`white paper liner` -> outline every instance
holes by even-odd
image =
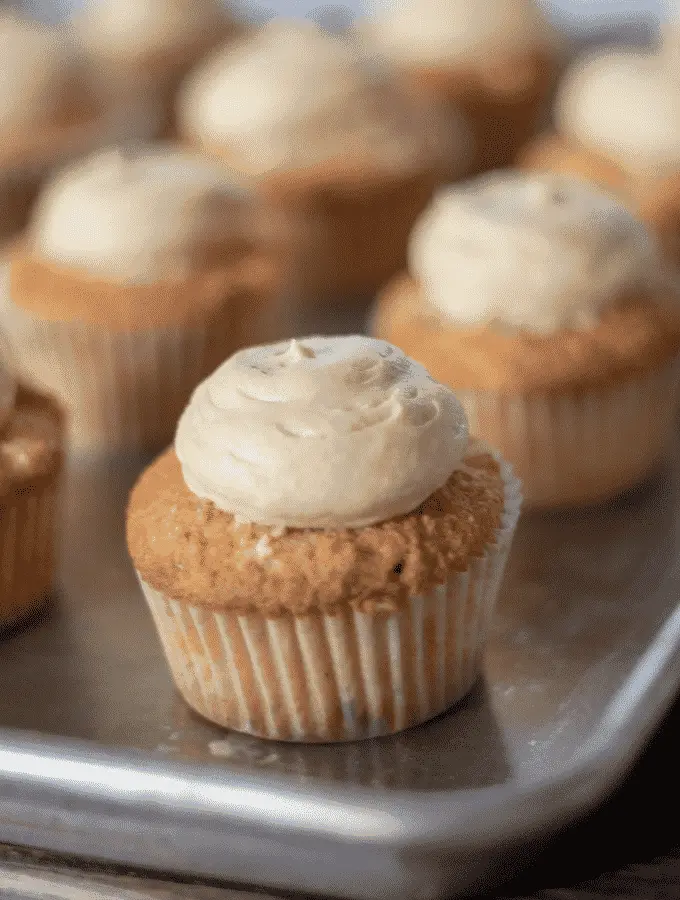
[[[487,441],[510,461],[522,482],[525,505],[539,507],[586,504],[614,496],[642,481],[665,457],[674,425],[677,407],[677,389],[680,366],[677,358],[661,367],[599,391],[529,396],[506,396],[489,392],[455,391],[467,413],[471,432]]]
[[[396,612],[361,612],[348,607],[338,612],[268,617],[262,613],[212,609],[169,598],[138,578],[155,622],[176,685],[188,704],[203,716],[224,727],[275,740],[313,742],[350,741],[391,734],[433,718],[461,699],[477,680],[496,599],[521,506],[520,483],[504,464],[505,508],[495,543],[487,546],[483,555],[473,559],[467,572],[453,572],[446,583],[424,596],[413,597]]]
[[[94,449],[156,450],[165,446],[173,439],[177,419],[186,405],[193,390],[232,350],[228,319],[232,313],[225,308],[224,323],[214,319],[202,326],[136,331],[112,331],[78,322],[50,322],[30,315],[11,302],[5,293],[1,307],[2,323],[19,374],[25,382],[55,397],[67,411],[69,438],[71,448]]]
[[[44,602],[51,587],[54,571],[54,525],[57,488],[53,479],[47,486],[30,490],[25,493],[17,492],[9,497],[0,500],[0,630],[10,627],[31,614]]]

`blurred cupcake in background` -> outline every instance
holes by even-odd
[[[194,387],[224,356],[255,335],[260,322],[264,329],[284,277],[286,247],[283,234],[274,221],[261,215],[257,201],[225,168],[169,147],[106,151],[70,167],[49,184],[39,199],[26,234],[9,253],[7,286],[2,307],[2,323],[23,376],[59,397],[70,414],[71,438],[74,445],[115,449],[158,448],[171,440],[176,420]]]
[[[520,154],[519,163],[523,168],[575,173],[615,193],[652,227],[673,260],[680,263],[680,72],[667,55],[613,49],[588,55],[575,63],[567,72],[558,91],[555,110],[557,131],[538,138]]]
[[[244,25],[233,18],[220,0],[87,0],[83,10],[73,20],[74,29],[102,86],[113,94],[126,93],[155,96],[164,106],[167,128],[171,128],[174,96],[177,86],[187,71],[215,46],[228,41],[243,30]]]
[[[506,463],[469,436],[465,414],[454,394],[393,346],[363,337],[310,338],[247,349],[230,358],[197,389],[179,422],[174,446],[158,457],[140,478],[131,495],[127,515],[128,546],[177,687],[191,707],[218,725],[278,740],[317,742],[348,741],[394,733],[434,717],[465,696],[479,676],[501,580],[520,509],[519,485]]]
[[[675,421],[680,334],[680,297],[654,240],[644,225],[610,195],[586,182],[567,175],[504,173],[483,177],[457,189],[442,191],[414,228],[410,246],[410,271],[393,280],[379,296],[374,323],[375,334],[398,345],[456,391],[468,414],[471,429],[501,451],[521,476],[527,504],[543,507],[590,502],[616,494],[640,481],[664,456]]]
[[[547,107],[564,52],[562,40],[534,0],[382,0],[373,0],[370,17],[359,23],[358,28],[367,44],[379,49],[409,81],[464,110],[473,128],[477,149],[476,164],[478,171],[507,165],[517,150],[533,133]]]
[[[155,124],[147,103],[122,111],[118,104],[103,104],[91,88],[83,62],[64,29],[41,24],[7,13],[0,13],[0,243],[4,241],[24,225],[40,184],[50,171],[77,156],[113,141],[153,135]]]
[[[0,631],[13,626],[34,612],[46,598],[54,581],[54,533],[57,493],[63,460],[63,417],[57,405],[51,400],[17,384],[4,356],[0,356]]]
[[[366,296],[403,264],[409,227],[427,203],[437,183],[465,172],[471,157],[470,135],[461,119],[448,114],[432,103],[400,88],[389,71],[364,55],[347,37],[329,34],[310,22],[275,21],[264,26],[261,31],[214,55],[191,75],[179,94],[178,119],[183,137],[248,175],[273,204],[307,218],[314,236],[298,262],[301,295]]]

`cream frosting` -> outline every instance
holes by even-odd
[[[438,193],[413,229],[409,250],[410,271],[422,284],[429,303],[443,316],[461,326],[497,325],[546,334],[560,329],[589,327],[598,321],[603,311],[639,288],[648,285],[659,269],[657,248],[647,229],[611,196],[582,180],[559,174],[496,173]]]
[[[245,160],[254,174],[352,155],[364,154],[390,169],[401,170],[421,161],[433,133],[434,112],[415,103],[398,89],[386,69],[364,55],[357,44],[326,32],[310,22],[275,21],[265,25],[256,36],[244,39],[213,55],[184,85],[179,99],[179,115],[186,130],[207,145],[226,146]],[[457,154],[466,161],[468,133],[462,119],[450,122],[452,164]]]
[[[447,481],[464,456],[469,439],[466,416],[454,394],[396,348],[382,341],[356,336],[332,338],[314,337],[251,348],[236,353],[197,388],[177,427],[175,446],[186,484],[192,492],[242,520],[272,526],[331,529],[362,527],[410,512]]]
[[[227,21],[225,6],[217,0],[91,0],[76,21],[78,33],[90,52],[105,58],[110,57],[114,62],[127,58],[137,58],[168,51],[177,46],[190,43]]]
[[[680,79],[673,77],[661,56],[630,51],[626,52],[610,51],[589,56],[573,65],[565,76],[556,100],[556,116],[562,132],[575,138],[585,145],[611,158],[629,171],[655,175],[665,170],[676,171],[680,165]]]
[[[116,149],[98,153],[62,172],[45,190],[34,211],[30,231],[33,250],[40,256],[65,266],[83,269],[96,276],[116,281],[140,283],[185,276],[198,267],[216,248],[225,247],[245,233],[247,217],[244,189],[231,180],[223,167],[174,149],[124,151]]]
[[[509,54],[524,52],[555,45],[557,41],[556,32],[534,0],[405,0],[372,3],[372,16],[361,28],[364,34],[378,45],[384,53],[397,62],[424,65],[465,64],[483,59],[488,60],[490,54],[497,52]]]
[[[16,395],[17,383],[13,373],[0,356],[0,431],[6,423],[13,409]]]
[[[42,120],[53,113],[54,109],[62,100],[66,80],[71,75],[74,58],[72,51],[60,30],[33,22],[8,14],[0,14],[0,134]]]

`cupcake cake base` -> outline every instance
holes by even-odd
[[[351,741],[395,733],[433,718],[462,698],[477,680],[492,615],[521,503],[519,484],[507,466],[499,470],[488,454],[467,458],[462,476],[451,476],[456,482],[455,497],[473,507],[500,489],[501,510],[485,541],[467,534],[468,551],[441,548],[441,558],[455,559],[448,572],[418,594],[406,592],[397,579],[408,562],[389,567],[391,579],[382,595],[317,608],[300,594],[298,608],[276,608],[276,596],[259,608],[238,605],[238,586],[247,583],[248,569],[233,573],[233,596],[213,596],[209,604],[190,600],[188,589],[162,590],[164,537],[150,545],[148,540],[158,508],[146,506],[152,485],[160,479],[172,493],[179,491],[174,516],[183,505],[179,468],[173,454],[166,454],[145,473],[131,498],[128,526],[128,543],[177,688],[192,708],[208,719],[224,727],[275,740],[313,742]],[[275,588],[277,566],[285,565],[273,539],[248,527],[247,536],[241,539],[243,565],[258,557]],[[198,516],[216,516],[204,554],[219,553],[221,529],[232,527],[223,515],[203,504]],[[388,542],[418,526],[436,532],[438,525],[414,524],[405,516],[403,527],[398,519],[385,537],[385,553],[394,553]],[[354,540],[351,532],[341,532],[335,552],[346,559]],[[337,591],[341,574],[323,576],[321,563],[318,577],[328,577]],[[278,539],[294,541],[288,551],[299,554],[301,547],[291,535]],[[302,533],[302,541],[309,541],[310,551],[314,544],[314,534]],[[431,502],[433,511],[444,502],[434,494]],[[196,584],[213,577],[196,571]],[[297,562],[290,562],[294,582]]]

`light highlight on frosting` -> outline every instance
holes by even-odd
[[[367,35],[391,58],[401,63],[440,65],[474,62],[497,51],[508,54],[537,50],[556,43],[556,34],[534,0],[391,0],[384,2],[372,3],[372,15],[365,27]]]
[[[247,207],[244,190],[228,177],[223,167],[178,150],[147,150],[138,152],[114,150],[96,154],[64,171],[45,190],[36,207],[31,226],[31,237],[34,253],[68,267],[80,268],[96,276],[117,281],[143,283],[168,278],[182,278],[224,251],[245,232]]]
[[[73,57],[63,34],[56,29],[6,14],[0,16],[0,131],[7,131],[41,120],[52,114],[56,105],[62,100],[65,82],[71,76]]]
[[[346,156],[372,158],[387,168],[401,172],[422,159],[431,138],[433,116],[402,93],[385,70],[364,56],[358,46],[346,39],[326,33],[310,22],[271,22],[257,34],[212,56],[185,84],[179,102],[179,114],[185,129],[204,144],[227,148],[244,161],[255,175],[283,167],[293,167]],[[461,131],[461,137],[451,151],[453,157],[468,140],[463,121],[451,123],[451,131]]]
[[[550,332],[564,328],[586,328],[597,322],[604,310],[629,297],[634,290],[648,286],[658,267],[656,245],[644,226],[612,197],[583,181],[560,174],[533,175],[497,173],[439,193],[417,223],[411,235],[409,254],[411,272],[422,284],[429,303],[444,317],[462,326],[487,326],[496,324],[532,332]]]
[[[364,337],[351,336],[335,338],[314,337],[239,351],[198,387],[178,424],[175,447],[188,489],[242,520],[273,526],[332,529],[361,527],[410,512],[447,481],[464,456],[468,441],[467,421],[462,408],[450,389],[432,380],[425,370],[388,343]]]
[[[676,171],[680,165],[680,81],[665,64],[662,57],[636,52],[609,52],[593,55],[575,64],[565,75],[556,103],[556,113],[559,126],[563,133],[574,137],[586,146],[606,155],[630,171],[656,175],[665,171]]]

